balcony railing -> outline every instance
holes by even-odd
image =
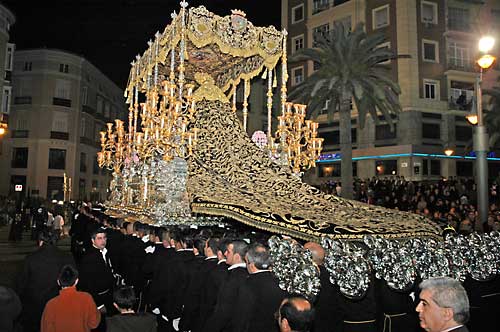
[[[68,107],[71,107],[71,100],[69,99],[58,98],[54,97],[53,100],[53,105]]]
[[[30,96],[19,96],[14,98],[14,104],[19,104],[17,105],[24,104],[32,104],[32,97]]]
[[[65,132],[50,131],[50,138],[52,139],[65,140],[69,140],[69,133]]]
[[[462,102],[461,101],[454,98],[455,97],[450,97],[449,102],[449,106],[447,107],[451,110],[455,110],[470,111],[472,108],[472,104],[473,104],[472,100],[466,100]]]
[[[11,133],[11,137],[14,138],[28,138],[29,136],[29,131],[27,130],[12,130]]]
[[[83,112],[93,115],[96,113],[96,110],[91,107],[87,105],[82,105],[82,112]]]
[[[329,8],[330,6],[330,5],[329,1],[314,1],[313,4],[313,9],[312,13],[313,15],[321,12]]]
[[[470,61],[466,62],[467,61],[462,61],[458,62],[453,60],[448,59],[447,65],[447,69],[449,70],[453,70],[471,72],[475,72],[476,70],[475,65],[474,63]]]
[[[460,20],[456,19],[448,19],[448,29],[451,30],[466,32],[470,32],[471,30],[469,21]]]

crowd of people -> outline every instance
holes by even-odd
[[[500,196],[497,181],[491,183],[489,189],[489,214],[487,223],[483,224],[478,221],[477,198],[476,185],[472,179],[459,179],[455,177],[429,182],[417,182],[405,180],[401,175],[382,178],[376,177],[369,179],[356,179],[354,183],[354,199],[362,202],[415,213],[426,216],[443,226],[451,226],[458,232],[462,234],[468,234],[474,231],[480,233],[500,230]],[[336,195],[341,195],[341,182],[330,181],[323,184],[320,189],[325,192]]]
[[[51,228],[39,232],[39,249],[27,257],[16,290],[21,301],[14,299],[18,296],[10,290],[9,296],[0,294],[0,305],[5,297],[19,304],[18,310],[11,310],[5,317],[15,318],[22,307],[21,316],[8,327],[0,326],[1,331],[15,331],[13,323],[19,322],[24,332],[39,331],[161,331],[247,332],[268,331],[307,331],[318,332],[341,331],[417,331],[419,324],[430,332],[457,327],[463,332],[469,315],[467,295],[459,283],[447,279],[440,284],[422,283],[422,296],[418,297],[419,289],[400,294],[388,290],[387,285],[375,286],[363,300],[347,298],[340,293],[337,286],[330,283],[328,273],[323,265],[325,250],[317,243],[310,242],[302,244],[311,253],[319,272],[321,286],[319,294],[313,298],[306,298],[299,294],[290,294],[284,291],[273,273],[269,249],[266,244],[269,234],[257,232],[247,229],[225,229],[218,227],[189,228],[167,227],[154,227],[138,222],[132,223],[112,218],[87,206],[83,206],[75,213],[71,227],[71,255],[61,251],[56,246],[57,236]],[[448,292],[465,293],[458,307]],[[443,293],[426,292],[428,288],[439,288]],[[378,304],[384,296],[390,302]]]

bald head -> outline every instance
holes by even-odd
[[[310,302],[302,296],[292,296],[284,299],[282,302],[279,309],[279,318],[278,322],[280,327],[281,332],[309,332],[314,318],[314,310]]]
[[[324,261],[325,255],[325,251],[322,246],[317,243],[313,242],[309,242],[304,245],[304,248],[308,250],[312,253],[312,257],[314,261],[317,265],[322,265]]]

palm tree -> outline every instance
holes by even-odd
[[[330,32],[314,36],[316,40],[313,48],[303,50],[292,57],[290,61],[312,61],[320,67],[302,83],[293,88],[289,96],[291,100],[308,104],[309,115],[315,118],[328,102],[327,114],[329,122],[332,122],[334,113],[339,111],[342,196],[351,199],[353,195],[351,122],[351,101],[355,105],[358,111],[358,121],[360,129],[364,127],[366,115],[370,114],[378,124],[378,111],[383,115],[393,131],[394,125],[390,114],[397,114],[401,109],[398,97],[400,93],[399,85],[391,80],[388,75],[389,67],[380,64],[396,57],[389,49],[380,46],[384,41],[384,36],[379,34],[367,35],[361,22],[352,32],[340,23],[336,23]]]
[[[489,144],[491,148],[500,147],[500,87],[496,86],[491,89],[485,89],[484,92],[485,95],[489,95],[491,97],[488,103],[488,111],[484,112],[485,116],[485,122],[489,136]]]

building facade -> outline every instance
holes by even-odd
[[[8,122],[8,118],[10,111],[12,87],[11,86],[11,77],[13,65],[13,56],[15,45],[9,42],[10,37],[9,34],[10,27],[15,23],[15,17],[9,9],[0,4],[0,75],[4,78],[0,80],[0,99],[2,102],[0,113],[0,127],[1,127]],[[0,154],[2,153],[1,144],[0,145]],[[3,138],[0,135],[0,140]]]
[[[41,49],[15,51],[12,78],[12,102],[9,120],[9,131],[4,140],[4,152],[0,157],[0,195],[8,195],[13,193],[15,185],[22,185],[24,195],[36,196],[52,200],[76,200],[80,199],[101,200],[105,199],[110,180],[110,172],[98,167],[96,153],[100,150],[99,131],[104,130],[106,122],[111,122],[116,118],[125,119],[127,114],[122,90],[87,60],[80,56],[60,50]]]
[[[313,47],[315,34],[330,30],[335,22],[341,22],[352,28],[362,21],[368,33],[382,33],[387,41],[381,46],[390,48],[399,57],[384,64],[389,68],[393,80],[399,83],[402,91],[400,101],[403,110],[396,121],[395,131],[391,131],[386,121],[381,117],[377,125],[369,117],[364,128],[358,128],[356,109],[353,110],[352,128],[354,175],[360,178],[366,178],[378,175],[397,175],[414,180],[424,180],[452,176],[470,177],[474,175],[474,155],[469,152],[472,140],[473,127],[466,121],[465,116],[473,107],[474,83],[478,74],[474,61],[478,54],[477,43],[479,36],[490,34],[497,35],[500,28],[500,1],[429,0],[282,0],[282,24],[289,32],[288,52],[292,54],[303,48]],[[339,136],[338,119],[329,125],[324,114],[315,119],[320,122],[320,136],[325,139],[323,156],[317,167],[306,174],[306,180],[316,185],[340,177]],[[294,63],[289,66],[291,88],[300,83],[315,70],[312,63]],[[490,156],[490,177],[496,177],[500,168],[500,158],[492,152]],[[485,74],[483,86],[490,87],[499,75],[498,66]],[[456,152],[450,158],[443,153],[448,146]],[[498,54],[498,45],[494,52]]]

